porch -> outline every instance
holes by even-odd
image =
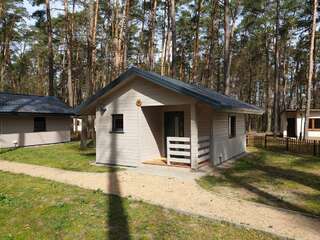
[[[142,107],[142,111],[148,127],[146,132],[150,131],[151,134],[145,134],[142,140],[146,144],[142,144],[146,150],[144,154],[152,149],[153,149],[153,156],[149,155],[146,157],[142,157],[144,165],[145,164],[186,167],[194,169],[198,169],[202,165],[210,161],[211,155],[211,127],[212,121],[210,113],[207,111],[203,112],[198,108],[196,104],[190,104],[186,105],[152,106]],[[156,143],[157,149],[157,155],[154,151],[154,142]],[[201,126],[197,125],[200,121]]]

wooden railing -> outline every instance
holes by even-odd
[[[198,164],[200,164],[210,159],[210,137],[208,136],[198,137]]]
[[[180,163],[191,164],[191,157],[190,148],[191,150],[190,142],[190,138],[188,137],[167,137],[167,164],[170,166],[171,162]]]

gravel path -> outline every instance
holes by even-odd
[[[32,176],[38,177],[78,186],[89,189],[100,189],[106,193],[110,193],[145,201],[154,204],[160,205],[164,207],[187,213],[194,214],[225,221],[273,233],[283,237],[313,240],[320,239],[320,220],[304,216],[297,213],[270,207],[245,201],[226,198],[206,191],[199,187],[191,177],[184,180],[180,178],[164,176],[154,175],[147,172],[130,171],[130,170],[113,173],[89,173],[69,171],[34,165],[4,161],[0,161],[0,170],[16,173],[21,173]]]

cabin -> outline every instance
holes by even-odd
[[[304,137],[305,112],[306,111],[298,110],[286,110],[281,113],[281,131],[283,135],[283,137],[298,138],[300,139]],[[320,109],[310,109],[309,126],[306,133],[305,137],[309,139],[316,139],[314,140],[320,139]]]
[[[206,162],[216,165],[242,154],[246,151],[245,114],[262,114],[263,112],[260,108],[221,94],[203,87],[190,84],[136,68],[132,67],[94,95],[77,107],[76,112],[80,115],[95,115],[96,143],[96,162],[100,164],[112,164],[132,166],[137,166],[150,161],[160,159],[164,161],[169,165],[174,164],[184,164],[194,169]]]
[[[70,141],[70,133],[72,126],[72,117],[74,114],[73,109],[68,106],[57,98],[52,96],[40,96],[20,94],[5,93],[1,92],[0,95],[0,148],[5,148],[31,146],[38,145],[68,142]]]

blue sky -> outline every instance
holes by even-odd
[[[42,6],[32,6],[32,4],[30,4],[30,0],[23,0],[23,4],[24,6],[27,10],[30,16],[31,14],[37,10],[43,8]],[[51,12],[52,16],[56,16],[59,12],[59,11],[55,9],[56,8],[62,9],[63,7],[60,1],[50,1],[52,9],[53,7],[54,9]],[[29,25],[33,25],[35,21],[31,18],[27,19],[26,20],[27,24]]]

